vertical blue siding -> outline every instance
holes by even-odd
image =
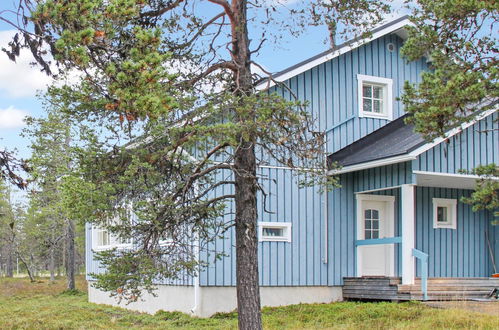
[[[334,152],[361,138],[386,124],[388,120],[369,118],[358,118],[358,90],[357,74],[361,74],[389,78],[393,79],[393,109],[394,119],[404,114],[402,102],[395,100],[402,94],[402,90],[405,80],[415,83],[419,82],[421,72],[428,69],[425,59],[408,63],[401,57],[399,52],[404,40],[395,35],[387,35],[364,45],[298,75],[284,82],[297,95],[299,100],[309,101],[309,109],[318,122],[318,129],[328,131],[328,152]],[[292,96],[285,88],[272,87],[269,92],[277,92],[282,96],[291,100]],[[392,43],[396,46],[393,52],[387,51],[387,43]]]
[[[470,197],[471,191],[467,190],[421,187],[416,187],[416,248],[429,254],[429,277],[488,277],[493,271],[491,259],[487,244],[485,231],[488,230],[492,249],[497,246],[497,241],[499,237],[499,228],[491,225],[492,213],[484,211],[474,213],[470,206],[459,201],[461,197]],[[433,213],[432,198],[449,198],[458,200],[457,209],[457,229],[433,229]],[[417,276],[420,276],[420,265],[417,264]]]
[[[265,202],[263,196],[258,196],[258,221],[273,222],[292,222],[292,242],[259,242],[259,268],[260,286],[290,286],[294,285],[305,286],[327,285],[327,265],[323,263],[324,253],[324,242],[322,234],[324,230],[323,196],[318,187],[313,187],[300,189],[296,178],[290,170],[284,169],[260,167],[257,172],[262,179],[261,183],[268,195]],[[235,238],[234,227],[224,233],[223,238],[209,245],[206,250],[201,253],[201,260],[207,263],[208,267],[201,273],[200,284],[206,286],[236,286],[235,255]],[[227,255],[217,260],[213,259],[215,252]],[[228,215],[226,220],[227,224],[234,215]],[[229,204],[227,208],[232,209],[234,204]]]
[[[499,132],[497,129],[497,122],[499,119],[499,114],[495,112],[459,133],[442,143],[420,155],[413,163],[414,170],[429,171],[449,173],[458,173],[459,170],[471,170],[480,165],[484,165],[492,163],[499,164]]]
[[[488,212],[473,212],[470,206],[459,201],[463,197],[468,197],[472,191],[466,190],[421,187],[417,187],[416,194],[416,244],[417,248],[429,254],[429,276],[434,277],[476,277],[489,276],[492,271],[491,258],[484,233],[488,229],[491,247],[498,259],[499,229],[491,225],[492,215]],[[422,154],[412,162],[413,169],[417,170],[448,173],[457,173],[461,170],[471,170],[477,166],[493,163],[499,163],[499,152],[498,148],[499,134],[496,129],[498,117],[498,112],[492,114]],[[433,229],[433,213],[432,198],[450,198],[458,200],[457,209],[457,229]],[[418,265],[417,271],[419,276],[420,269]]]

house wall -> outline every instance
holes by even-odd
[[[328,242],[325,237],[324,210],[325,197],[317,187],[299,189],[292,171],[287,169],[262,167],[258,170],[268,194],[266,201],[259,195],[259,221],[292,222],[292,242],[259,242],[260,285],[265,286],[317,286],[342,284],[342,276],[351,276],[354,272],[354,249],[353,245],[355,204],[353,192],[410,182],[411,178],[407,174],[409,164],[405,163],[341,176],[345,188],[330,193],[328,199]],[[427,70],[426,60],[407,63],[399,54],[403,40],[394,34],[379,38],[296,76],[285,82],[300,100],[309,102],[309,109],[317,120],[318,130],[327,132],[327,152],[335,152],[386,124],[388,120],[368,118],[358,118],[357,73],[393,79],[393,98],[400,96],[404,81],[418,82],[421,71]],[[236,286],[235,265],[235,232],[231,229],[224,233],[222,238],[205,247],[199,258],[209,266],[200,273],[200,284],[204,286]],[[89,273],[102,271],[94,260],[90,243],[87,247],[87,265]],[[394,119],[403,114],[403,105],[394,99],[393,111]],[[193,283],[192,278],[184,277],[171,283],[177,285],[189,285]],[[274,87],[270,91],[276,91],[286,98],[293,99],[287,90]],[[395,44],[395,52],[389,52],[386,48],[389,43]],[[223,194],[230,187],[220,187],[216,194]],[[218,178],[228,178],[230,174],[222,171]],[[233,217],[233,213],[223,219],[228,224]],[[228,204],[228,211],[234,213],[234,205]],[[217,252],[227,256],[215,260]],[[264,212],[264,206],[269,210],[274,213]],[[346,180],[350,175],[354,180]],[[270,161],[270,165],[279,165]],[[159,283],[167,284],[164,280]]]
[[[468,190],[422,187],[416,187],[416,248],[429,254],[429,277],[488,277],[493,272],[493,268],[485,234],[488,231],[492,251],[496,250],[495,259],[498,260],[497,247],[499,243],[499,227],[491,225],[492,213],[487,211],[473,212],[470,206],[459,201],[463,197],[469,197],[472,191]],[[457,207],[457,229],[433,229],[433,211],[432,198],[448,198],[458,200]],[[420,276],[420,266],[417,262],[417,276]]]
[[[85,226],[85,247],[86,251],[85,255],[86,261],[86,280],[91,281],[95,280],[91,274],[102,274],[106,269],[102,267],[99,262],[94,259],[96,252],[93,251],[93,243],[92,226],[88,222]],[[186,286],[193,285],[194,278],[183,271],[177,279],[158,279],[157,284],[169,285],[176,286]]]
[[[469,197],[472,191],[466,190],[417,187],[416,194],[417,203],[416,208],[416,247],[430,255],[429,264],[429,277],[472,277],[489,276],[493,269],[490,255],[486,240],[485,231],[488,230],[491,247],[497,261],[499,257],[499,227],[491,225],[492,216],[490,212],[473,212],[470,206],[458,201],[463,197]],[[442,143],[425,152],[412,162],[413,170],[447,173],[459,173],[459,170],[471,170],[477,166],[494,163],[499,164],[499,133],[496,128],[499,114],[495,112]],[[457,229],[433,229],[432,200],[434,198],[452,198],[458,200],[457,217]],[[419,264],[417,270],[419,275],[420,268]]]
[[[425,59],[409,63],[401,57],[400,52],[403,41],[398,35],[392,34],[377,39],[298,75],[284,82],[300,100],[309,102],[309,109],[317,121],[318,131],[327,131],[328,147],[328,153],[337,151],[388,123],[385,119],[363,118],[358,118],[358,89],[357,74],[376,76],[393,79],[393,115],[394,119],[404,114],[402,102],[396,100],[402,93],[404,82],[416,83],[420,81],[420,74],[424,71],[429,69]],[[290,92],[285,89],[274,87],[269,92],[275,92],[290,100],[294,99]],[[387,47],[390,42],[396,46],[393,52],[388,52]]]

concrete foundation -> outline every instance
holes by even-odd
[[[101,291],[92,287],[92,282],[89,282],[89,301],[93,303],[112,305],[137,311],[153,314],[160,310],[169,311],[178,311],[200,317],[208,317],[218,312],[228,312],[233,311],[237,308],[236,287],[203,287],[199,288],[199,304],[194,311],[194,294],[195,291],[193,286],[174,286],[160,285],[155,293],[157,297],[145,293],[141,300],[127,305],[125,301],[119,304],[115,298],[109,296],[109,293]],[[282,306],[303,303],[327,303],[342,300],[342,289],[338,286],[334,287],[322,286],[320,287],[261,287],[260,289],[262,306]]]

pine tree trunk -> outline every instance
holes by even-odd
[[[236,149],[234,162],[235,172],[235,193],[236,215],[235,223],[236,229],[236,262],[238,315],[239,329],[246,329],[257,330],[262,328],[258,268],[258,261],[257,218],[257,187],[255,146],[254,135],[247,137],[240,136],[241,145]],[[251,64],[247,24],[247,0],[232,0],[232,10],[234,17],[232,24],[232,54],[238,68],[238,72],[235,76],[235,84],[237,88],[236,96],[242,97],[252,93],[253,89],[250,65]],[[242,113],[238,119],[241,122],[254,121],[255,113]]]
[[[67,229],[66,246],[67,244],[66,253],[67,251],[66,260],[66,265],[67,287],[68,290],[76,290],[75,281],[75,229],[74,222],[68,219],[67,222]]]
[[[14,269],[14,263],[13,252],[11,247],[7,247],[7,251],[6,270],[6,277],[10,277],[11,278],[13,277]]]
[[[53,246],[51,246],[50,250],[50,254],[49,258],[50,258],[49,262],[50,280],[52,282],[56,281],[55,280],[55,247]]]
[[[256,226],[257,222],[256,185],[255,171],[256,167],[254,150],[254,146],[250,143],[246,143],[236,152],[235,159],[235,165],[237,169],[235,190],[236,194],[236,250],[237,294],[239,326],[240,329],[262,329],[261,321],[258,266],[258,258],[257,256],[258,246]]]

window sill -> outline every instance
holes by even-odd
[[[390,121],[393,119],[388,116],[389,115],[382,114],[378,115],[369,113],[361,113],[359,116],[359,118],[369,118],[380,119]]]

